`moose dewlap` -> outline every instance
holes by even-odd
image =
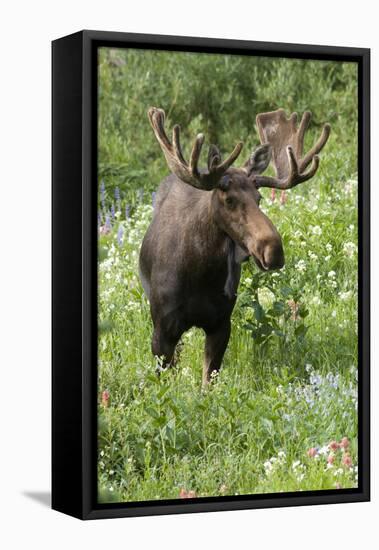
[[[184,332],[194,326],[202,328],[206,334],[203,380],[204,386],[210,381],[211,373],[219,370],[230,336],[231,318],[241,274],[241,263],[251,256],[260,270],[282,269],[285,260],[281,237],[271,221],[260,209],[260,187],[289,189],[312,178],[320,165],[318,154],[327,142],[330,132],[330,124],[325,124],[320,138],[307,153],[303,154],[304,136],[312,115],[308,112],[304,113],[298,126],[296,112],[288,120],[283,109],[257,115],[256,120],[261,144],[239,169],[233,166],[244,145],[240,142],[223,162],[219,149],[214,144],[209,147],[207,169],[198,169],[198,163],[204,140],[202,133],[196,137],[188,162],[184,159],[180,144],[180,130],[178,125],[173,126],[172,141],[168,138],[164,128],[165,115],[163,110],[152,107],[148,113],[154,133],[162,149],[171,173],[161,183],[157,192],[154,216],[142,243],[139,262],[142,285],[149,299],[153,324],[152,353],[162,358],[164,367],[172,364],[176,346]],[[276,177],[261,175],[272,160]]]

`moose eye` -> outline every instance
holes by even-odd
[[[236,206],[236,202],[234,198],[230,197],[227,197],[225,200],[225,202],[228,208],[232,209]]]

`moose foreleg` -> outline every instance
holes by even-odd
[[[158,357],[162,360],[161,368],[166,368],[172,366],[174,363],[175,358],[174,355],[177,344],[181,336],[174,337],[170,335],[159,327],[155,327],[154,330],[152,340],[152,354]]]
[[[204,360],[202,385],[205,387],[209,384],[213,372],[218,373],[229,340],[231,328],[230,320],[228,319],[224,324],[220,326],[214,331],[210,332],[206,331],[205,353]]]

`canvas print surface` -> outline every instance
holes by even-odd
[[[103,47],[98,52],[98,500],[101,504],[351,489],[358,486],[358,205],[357,182],[358,90],[357,63]]]

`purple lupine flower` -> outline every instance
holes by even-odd
[[[102,217],[100,212],[99,210],[97,218],[98,226],[99,228],[101,225]]]
[[[130,207],[131,206],[127,205],[125,207],[125,218],[128,219],[130,218]]]
[[[124,233],[122,225],[119,225],[118,231],[117,234],[117,239],[119,246],[121,246],[123,242],[123,233]]]
[[[101,180],[100,191],[101,203],[103,210],[105,207],[105,185],[104,180]]]
[[[114,203],[112,203],[111,208],[111,215],[113,221],[115,218],[115,208]]]
[[[155,208],[156,198],[156,192],[152,192],[152,204],[153,208]]]
[[[118,187],[116,187],[114,193],[117,207],[117,211],[121,211],[121,204],[120,191]]]
[[[139,204],[140,203],[144,202],[143,201],[144,192],[143,189],[138,189],[137,194]]]
[[[106,217],[105,222],[105,226],[108,231],[111,231],[112,227],[111,220],[109,214],[107,214]]]

